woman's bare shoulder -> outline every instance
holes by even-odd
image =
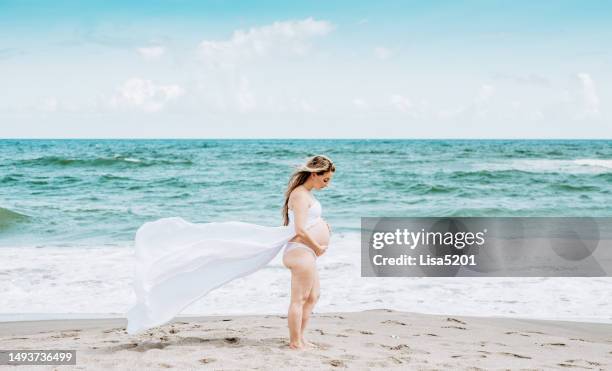
[[[308,191],[302,187],[299,186],[293,190],[292,191],[289,196],[289,205],[292,210],[292,206],[296,201],[299,202],[303,202],[305,199],[308,203],[309,197],[307,193],[308,193]]]

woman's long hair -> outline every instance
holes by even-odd
[[[330,171],[335,173],[335,167],[332,161],[327,157],[323,155],[315,155],[307,160],[305,164],[296,169],[289,179],[288,186],[285,192],[285,198],[282,210],[283,224],[285,226],[289,224],[288,212],[289,210],[288,205],[290,196],[293,190],[307,181],[311,173],[315,173],[321,175]]]

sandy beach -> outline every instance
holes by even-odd
[[[483,317],[435,315],[401,312],[385,309],[349,313],[314,313],[306,337],[316,347],[299,351],[288,349],[286,317],[277,315],[193,317],[180,317],[170,323],[133,336],[125,333],[125,319],[60,320],[7,322],[0,323],[0,341],[5,349],[77,349],[77,364],[74,369],[206,369],[409,369],[421,370],[538,369],[582,369],[603,370],[612,368],[612,324]],[[68,366],[36,366],[36,369],[66,369]]]

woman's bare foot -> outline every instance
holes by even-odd
[[[293,349],[299,350],[300,349],[304,349],[304,343],[302,342],[290,342],[289,345],[290,348]]]
[[[305,347],[314,348],[318,347],[313,343],[308,341],[303,338],[301,339],[302,345],[303,343]]]

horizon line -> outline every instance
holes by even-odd
[[[444,140],[448,141],[457,140],[534,140],[542,141],[549,140],[580,140],[589,141],[598,140],[607,141],[612,140],[612,138],[574,138],[570,137],[548,138],[514,138],[510,137],[506,138],[477,138],[473,137],[459,138],[435,138],[431,137],[413,138],[390,138],[382,137],[370,138],[366,137],[344,138],[323,137],[321,138],[303,138],[289,137],[283,138],[273,137],[267,138],[223,137],[133,137],[16,137],[12,138],[0,138],[0,141],[13,140],[253,140],[251,141],[260,140]]]

